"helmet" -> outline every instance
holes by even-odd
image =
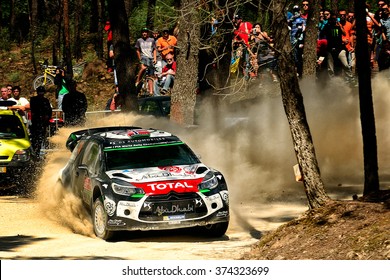
[[[145,27],[141,29],[141,32],[149,32],[149,29]]]
[[[237,19],[241,19],[243,18],[239,15],[237,13],[234,17],[234,19],[239,20]]]
[[[46,91],[44,86],[39,86],[38,88],[37,86],[36,92],[39,93],[40,92],[45,93]]]

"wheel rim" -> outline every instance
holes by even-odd
[[[99,203],[100,204],[96,205],[94,219],[94,221],[96,232],[99,235],[103,235],[105,230],[105,212],[102,205]]]

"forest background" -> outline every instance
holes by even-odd
[[[103,109],[106,100],[113,94],[113,75],[108,74],[105,70],[105,62],[107,54],[107,47],[105,43],[107,34],[104,30],[105,21],[110,19],[109,6],[115,6],[117,1],[91,0],[5,0],[0,2],[0,58],[2,62],[0,66],[0,79],[3,85],[8,84],[19,85],[24,89],[23,94],[33,95],[32,86],[32,80],[42,72],[39,63],[47,59],[51,65],[70,66],[85,60],[89,64],[83,77],[75,77],[80,83],[80,90],[86,93],[90,105],[89,110]],[[271,0],[244,1],[219,1],[204,0],[195,2],[198,14],[197,20],[200,27],[200,37],[204,39],[198,50],[199,54],[198,76],[195,80],[201,94],[210,94],[224,87],[228,78],[228,65],[230,61],[229,36],[233,29],[232,19],[234,14],[239,13],[245,20],[253,23],[260,22],[268,32],[272,33],[269,9]],[[146,26],[151,30],[169,29],[171,33],[178,36],[179,41],[185,41],[184,35],[179,36],[180,19],[183,23],[183,1],[163,0],[124,0],[124,5],[127,17],[130,48],[129,60],[136,68],[136,59],[134,46],[136,39],[140,37],[140,29]],[[333,9],[344,8],[348,10],[353,10],[353,0],[328,0],[320,1],[322,7],[329,7]],[[210,40],[209,36],[211,23],[214,17],[219,21],[220,35],[216,40]],[[288,5],[286,8],[291,10],[293,5],[298,4],[302,1],[287,1]],[[223,65],[223,59],[226,67],[221,66],[216,71],[209,65]],[[375,8],[375,0],[368,1]]]

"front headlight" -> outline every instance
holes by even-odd
[[[125,180],[113,179],[112,184],[112,188],[115,193],[122,195],[131,196],[135,194],[145,194],[144,190],[140,188],[137,188],[128,182],[124,181]]]
[[[31,154],[30,156],[30,151],[28,150],[17,150],[14,155],[12,160],[15,161],[21,161],[25,162],[30,160]]]
[[[201,183],[198,185],[198,189],[200,190],[204,189],[208,189],[210,190],[216,188],[218,185],[218,180],[214,174],[213,172],[208,172]]]

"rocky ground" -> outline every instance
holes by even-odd
[[[355,201],[333,201],[323,207],[307,212],[300,217],[280,227],[276,230],[264,236],[259,243],[254,246],[249,253],[245,254],[244,259],[294,260],[390,260],[390,207],[389,194],[387,194],[387,203],[375,203]]]

